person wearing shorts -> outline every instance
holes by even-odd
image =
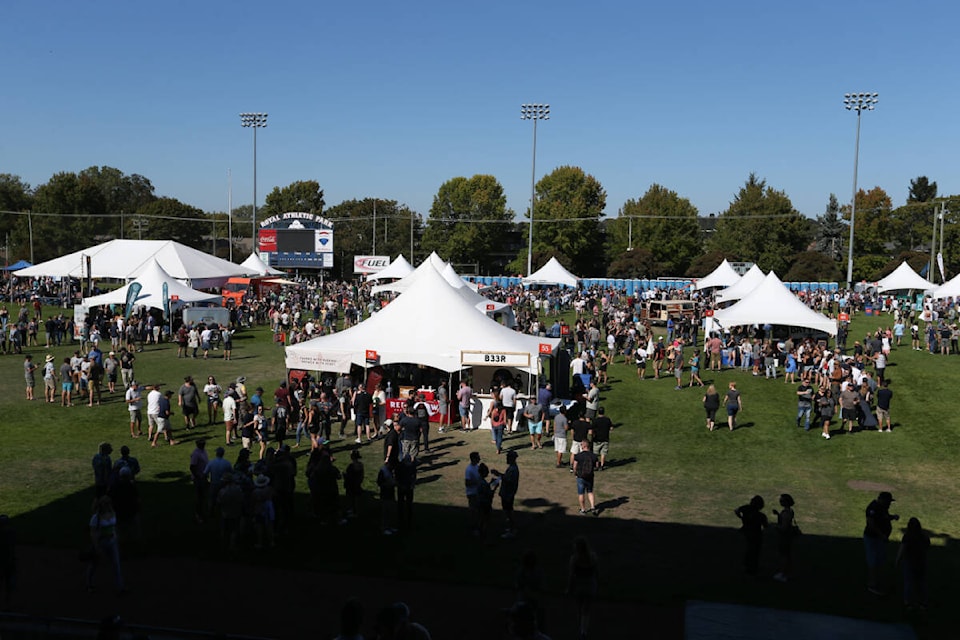
[[[554,418],[553,425],[553,436],[554,448],[556,455],[556,468],[562,468],[563,464],[562,458],[567,446],[566,432],[569,424],[566,414],[566,407],[561,404],[558,415]]]
[[[543,417],[543,409],[534,401],[530,401],[523,407],[523,414],[527,421],[528,429],[530,437],[532,449],[538,449],[542,448]]]
[[[136,438],[142,435],[142,427],[141,404],[142,406],[141,393],[137,381],[133,380],[125,395],[125,399],[129,413],[131,437]]]
[[[461,428],[464,430],[471,430],[471,419],[470,412],[471,400],[473,391],[466,381],[461,381],[460,388],[457,393],[457,398],[459,402],[459,412],[461,419]]]
[[[731,381],[728,386],[728,390],[725,396],[724,401],[728,418],[728,425],[730,432],[735,429],[737,415],[742,409],[742,398],[739,390],[737,390],[735,381]]]
[[[71,402],[73,388],[72,369],[69,358],[64,358],[63,363],[60,368],[61,386],[61,406],[72,406],[72,400]]]
[[[571,473],[573,471],[574,457],[582,451],[582,442],[587,441],[591,433],[591,424],[586,420],[579,418],[570,424],[571,435],[570,456],[569,464]]]

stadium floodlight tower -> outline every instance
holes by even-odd
[[[266,128],[268,113],[246,112],[240,114],[241,123],[242,127],[253,129],[253,199],[252,222],[252,234],[251,238],[252,244],[252,252],[256,251],[256,221],[257,199],[257,128]]]
[[[533,120],[533,153],[532,170],[530,214],[528,240],[527,273],[529,277],[532,273],[532,244],[535,200],[536,152],[537,128],[537,120],[549,120],[550,104],[521,104],[521,120]]]
[[[857,121],[855,151],[855,159],[853,177],[853,196],[851,202],[851,210],[848,254],[847,277],[847,285],[848,289],[852,288],[854,233],[857,187],[860,129],[860,120],[861,112],[865,110],[874,110],[878,100],[878,93],[862,92],[858,93],[845,93],[844,98],[845,109],[856,111],[857,115]]]

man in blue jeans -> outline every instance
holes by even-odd
[[[596,455],[591,451],[589,441],[585,439],[580,442],[580,451],[573,458],[573,469],[576,477],[579,508],[579,514],[584,515],[591,513],[595,516],[600,515],[595,505],[594,482],[594,472],[598,464]],[[586,510],[585,498],[589,501],[590,509]]]
[[[798,407],[796,423],[799,428],[802,419],[805,419],[804,428],[808,432],[810,428],[810,419],[813,402],[813,390],[809,383],[808,379],[805,375],[801,380],[800,386],[797,388]]]

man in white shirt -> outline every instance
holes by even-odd
[[[208,359],[209,352],[211,348],[211,343],[213,331],[208,324],[200,334],[201,346],[203,353],[203,359]]]
[[[159,431],[159,425],[157,419],[160,413],[160,399],[162,395],[160,390],[161,384],[157,383],[151,386],[147,396],[148,439],[153,443],[153,436],[155,430]]]
[[[130,432],[132,437],[136,438],[142,435],[141,422],[141,392],[138,384],[136,380],[132,381],[125,394],[125,398],[130,418]]]
[[[512,431],[515,416],[516,406],[516,391],[508,380],[500,390],[500,400],[502,405],[506,412],[506,422],[505,426],[507,431]]]
[[[237,405],[236,396],[235,383],[231,383],[230,387],[224,397],[222,405],[224,417],[225,429],[225,441],[227,445],[232,445],[232,436],[235,430]]]

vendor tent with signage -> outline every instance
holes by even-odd
[[[522,280],[524,286],[537,285],[557,285],[575,288],[577,287],[580,279],[568,271],[555,257],[551,257],[549,261],[541,268]]]
[[[423,270],[418,280],[385,308],[359,324],[343,331],[286,347],[286,366],[291,369],[326,371],[348,371],[352,365],[369,366],[369,356],[374,355],[378,364],[414,363],[432,367],[448,372],[455,372],[467,366],[484,365],[503,367],[512,367],[535,374],[538,370],[538,358],[541,353],[551,353],[559,343],[559,339],[536,337],[511,330],[481,314],[451,286],[432,266]]]
[[[400,255],[387,266],[384,269],[366,276],[367,281],[387,280],[394,279],[400,279],[412,273],[414,269],[401,253]]]
[[[755,263],[737,282],[726,288],[718,292],[715,297],[718,302],[725,302],[742,299],[760,284],[764,281],[765,276],[760,268]]]
[[[285,272],[271,267],[267,264],[254,251],[247,259],[242,262],[240,266],[248,271],[244,275],[248,277],[253,277],[276,276],[286,275]]]
[[[909,290],[925,291],[935,288],[935,285],[922,277],[915,272],[905,260],[891,273],[876,283],[877,293],[882,293],[886,291]]]
[[[19,277],[71,277],[114,278],[130,280],[137,277],[154,259],[169,276],[199,288],[218,286],[231,277],[244,276],[246,271],[243,267],[171,240],[138,240],[116,239],[17,271],[13,274]],[[89,257],[89,274],[86,265]]]
[[[834,337],[837,332],[837,322],[809,308],[784,286],[775,273],[771,271],[760,284],[747,294],[737,303],[727,308],[714,312],[713,322],[723,328],[746,325],[779,325],[808,328],[822,331]]]
[[[740,281],[741,277],[730,265],[725,258],[711,273],[695,282],[694,289],[701,290],[720,287],[729,287]]]
[[[221,299],[220,294],[212,294],[192,289],[168,274],[154,258],[133,282],[110,292],[83,299],[83,306],[90,308],[102,305],[121,305],[126,303],[129,289],[138,285],[140,288],[134,301],[134,305],[164,309],[164,285],[166,285],[167,294],[173,308],[185,303],[219,303]]]

